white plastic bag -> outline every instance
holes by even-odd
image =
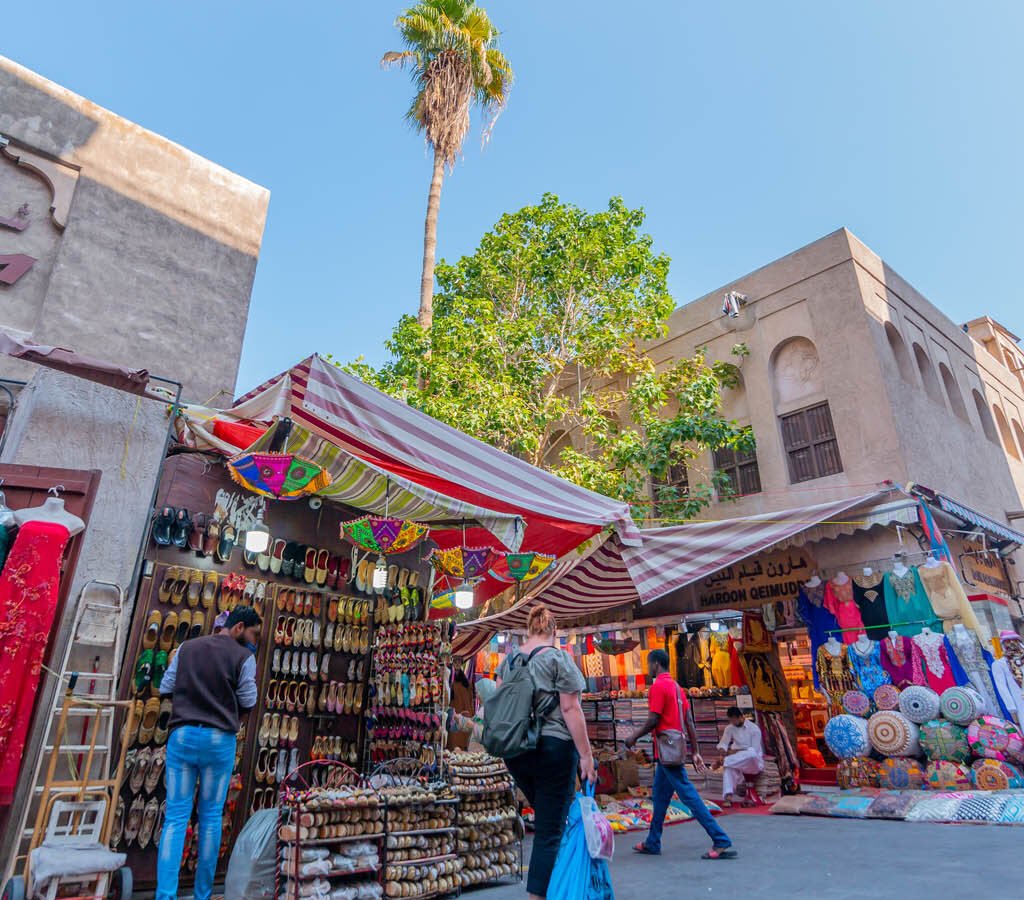
[[[610,823],[600,810],[596,801],[593,796],[594,787],[592,783],[587,783],[584,794],[579,797],[581,814],[588,851],[591,859],[609,861],[613,858],[614,850],[614,833]]]
[[[250,817],[239,834],[232,851],[225,879],[225,900],[268,900],[275,896],[275,882],[277,871],[277,831],[278,817],[276,809],[261,810]]]

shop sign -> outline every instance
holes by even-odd
[[[697,584],[696,589],[698,607],[703,610],[716,609],[739,609],[759,607],[767,603],[796,599],[802,584],[810,579],[817,565],[806,548],[800,548],[761,555],[736,565],[723,568]]]
[[[1005,564],[999,554],[987,546],[984,542],[977,540],[965,540],[963,544],[964,550],[959,557],[961,571],[965,580],[969,585],[1006,596],[1012,595],[1012,587],[1006,572]]]

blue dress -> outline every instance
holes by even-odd
[[[850,664],[853,671],[860,683],[861,689],[872,701],[876,689],[882,685],[892,683],[889,675],[881,665],[881,644],[877,641],[871,641],[871,647],[867,653],[862,655],[855,644],[848,646],[848,655]]]
[[[840,626],[832,613],[824,607],[825,582],[811,588],[804,584],[800,589],[797,607],[798,615],[808,628],[811,645],[811,660],[816,662],[818,648],[828,639],[830,630],[838,630]],[[812,664],[814,689],[821,691],[819,677],[816,665]]]

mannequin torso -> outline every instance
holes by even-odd
[[[50,497],[40,506],[15,511],[14,518],[18,525],[23,525],[29,522],[49,522],[65,526],[71,536],[76,535],[84,530],[85,524],[82,519],[68,512],[65,508],[64,501],[58,498]]]
[[[893,567],[893,574],[901,578],[905,576],[909,570],[902,562],[897,562]]]

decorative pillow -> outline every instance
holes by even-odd
[[[889,684],[884,684],[875,689],[873,696],[874,702],[879,710],[895,710],[899,708],[899,701],[900,691],[895,685]]]
[[[899,699],[899,709],[911,722],[922,724],[939,716],[940,708],[940,697],[936,692],[927,687],[916,685],[910,685],[901,692]]]
[[[849,714],[866,718],[870,711],[870,700],[864,692],[856,690],[845,692],[842,699],[842,705],[845,712]]]
[[[915,759],[902,757],[884,759],[880,765],[879,778],[879,785],[884,789],[895,789],[900,790],[909,789],[914,790],[923,788],[925,780],[925,772],[920,763]]]
[[[947,760],[959,763],[969,761],[971,755],[966,729],[961,726],[942,719],[933,719],[920,727],[920,745],[929,760]]]
[[[805,794],[797,794],[781,797],[771,808],[771,814],[799,815],[811,798]]]
[[[854,795],[840,795],[834,799],[832,809],[830,813],[833,817],[848,818],[866,818],[869,809],[876,798],[872,796]]]
[[[868,757],[854,757],[856,758],[841,759],[837,767],[837,781],[840,788],[845,789],[851,789],[867,787],[879,787],[879,764]]]
[[[937,760],[928,764],[926,771],[926,786],[933,790],[946,791],[971,789],[972,783],[971,770],[960,763],[946,760]]]
[[[954,814],[954,821],[961,822],[994,823],[1000,821],[1000,816],[1005,803],[1004,797],[999,794],[977,794],[967,799],[961,800]]]
[[[951,821],[961,801],[959,797],[947,795],[937,795],[933,796],[923,795],[922,799],[909,810],[905,817],[906,821],[918,821],[947,822]]]
[[[868,810],[867,818],[903,820],[911,809],[926,795],[915,791],[896,791],[884,793],[874,799]]]
[[[1003,794],[1004,804],[1000,813],[999,824],[1024,824],[1024,796],[1018,793]]]
[[[982,716],[972,722],[968,728],[968,740],[971,748],[977,756],[1003,761],[1018,761],[1024,758],[1024,739],[1014,723],[992,716]]]
[[[971,687],[954,686],[945,690],[940,697],[940,711],[943,717],[957,724],[965,726],[985,713],[985,702],[981,695]]]
[[[832,810],[834,803],[834,799],[832,796],[816,794],[810,796],[807,802],[800,810],[801,815],[810,815],[827,816],[831,815]]]
[[[867,723],[870,744],[880,753],[886,756],[916,756],[919,752],[919,727],[910,721],[900,712],[886,710],[877,712],[871,716]]]
[[[846,759],[859,756],[867,756],[870,751],[870,744],[868,738],[868,722],[857,716],[842,714],[829,720],[825,727],[824,734],[827,745],[834,755],[840,759]]]
[[[977,789],[989,791],[999,791],[1020,788],[1024,787],[1024,776],[1019,769],[1005,762],[994,759],[979,759],[973,765],[971,771],[972,782]]]

